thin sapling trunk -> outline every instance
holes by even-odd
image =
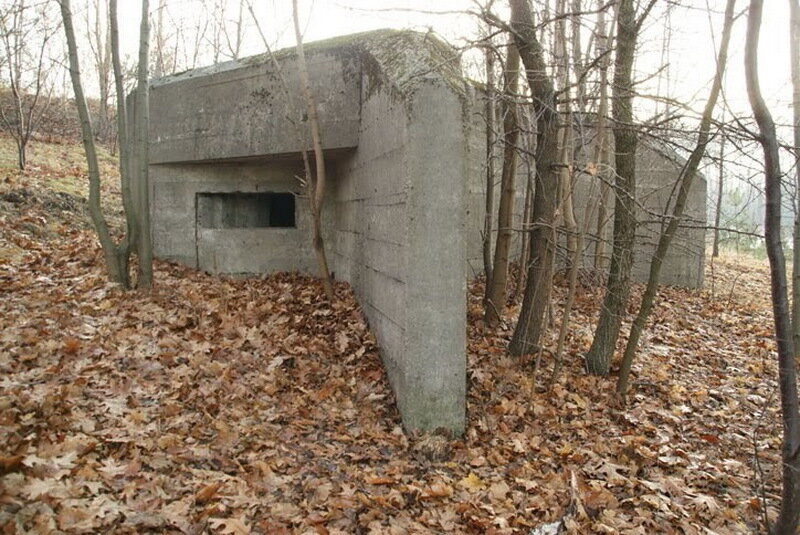
[[[515,179],[517,172],[517,144],[519,137],[519,124],[516,100],[517,96],[520,60],[519,53],[512,40],[508,47],[504,79],[503,114],[503,163],[501,181],[501,194],[498,211],[498,230],[494,258],[491,283],[487,288],[487,296],[485,306],[485,320],[490,329],[497,326],[505,308],[511,244],[513,233],[513,219],[515,188]]]
[[[598,323],[590,350],[586,355],[586,367],[590,374],[608,375],[626,308],[630,289],[630,277],[633,261],[633,250],[636,226],[635,202],[637,133],[633,124],[633,111],[632,107],[634,94],[632,76],[638,30],[633,0],[621,0],[617,20],[617,51],[614,75],[614,92],[612,101],[613,129],[615,144],[616,191],[614,215],[614,237],[611,262],[604,300],[602,304]]]
[[[654,305],[660,281],[661,267],[680,224],[693,182],[710,139],[710,132],[713,114],[722,85],[734,16],[735,0],[727,0],[722,37],[716,63],[716,72],[708,100],[701,119],[697,143],[687,162],[683,167],[678,178],[679,189],[671,215],[665,214],[668,222],[661,232],[656,249],[651,261],[647,284],[638,313],[631,327],[624,354],[617,385],[617,393],[624,396],[627,392],[631,367],[641,335]]]
[[[783,483],[780,513],[772,532],[777,535],[796,535],[800,521],[800,411],[798,407],[797,375],[788,299],[785,260],[781,238],[781,176],[779,150],[774,122],[761,94],[758,70],[758,46],[763,6],[763,0],[751,0],[745,47],[745,69],[748,95],[760,133],[759,141],[764,152],[766,210],[765,223],[766,246],[770,264],[772,305],[777,346],[779,379],[783,429],[782,462]]]
[[[335,297],[322,235],[321,214],[326,184],[326,170],[320,132],[319,120],[314,96],[311,90],[299,22],[298,5],[297,0],[292,0],[294,28],[297,46],[297,58],[299,75],[306,103],[315,159],[315,177],[308,176],[309,191],[312,219],[312,237],[313,243],[324,291],[328,300],[333,303]]]
[[[546,321],[546,314],[552,282],[555,245],[553,227],[558,194],[558,184],[556,168],[558,160],[558,117],[552,80],[548,74],[541,43],[537,37],[528,0],[511,0],[511,29],[524,67],[532,98],[534,113],[537,122],[536,183],[532,214],[532,227],[530,231],[530,261],[527,269],[526,286],[519,318],[508,351],[513,355],[531,354],[537,349]]]

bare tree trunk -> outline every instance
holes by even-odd
[[[585,73],[585,67],[583,59],[583,52],[581,42],[581,31],[582,27],[581,22],[582,0],[572,0],[572,13],[570,17],[571,27],[572,66],[577,83],[576,88],[575,100],[581,123],[584,121],[585,107],[586,100],[585,95],[585,83],[582,81]]]
[[[59,0],[68,44],[71,77],[74,89],[89,172],[90,184],[89,210],[103,251],[110,280],[130,288],[129,263],[131,249],[135,247],[139,258],[138,284],[148,288],[152,282],[152,249],[149,237],[149,220],[147,170],[148,97],[147,93],[149,38],[148,1],[143,0],[143,17],[140,38],[139,86],[136,91],[135,129],[131,128],[126,108],[122,70],[119,52],[119,36],[117,18],[117,0],[110,0],[109,10],[108,43],[111,55],[107,59],[113,67],[118,108],[117,113],[120,150],[120,173],[123,205],[126,219],[126,234],[118,244],[114,242],[102,212],[100,200],[100,177],[90,115],[85,99],[80,75],[78,53],[69,0]],[[132,143],[131,130],[135,130],[136,142]],[[134,192],[133,175],[137,180]],[[139,157],[134,163],[132,154]]]
[[[138,269],[137,286],[148,289],[152,286],[153,268],[153,257],[150,224],[149,183],[149,42],[150,32],[149,9],[149,0],[142,0],[142,10],[140,32],[138,76],[136,94],[137,99],[135,121],[137,151],[136,155],[137,181],[137,217],[139,224],[137,239]]]
[[[724,185],[725,144],[726,138],[723,132],[720,142],[720,151],[718,171],[718,182],[716,202],[715,212],[714,235],[713,240],[712,257],[715,258],[719,256],[720,227],[721,219],[721,215]]]
[[[234,60],[239,58],[243,39],[243,35],[244,25],[243,27],[244,0],[239,0],[238,16],[234,23],[235,29],[235,34],[232,39],[228,31],[227,25],[223,18],[222,27],[222,31],[229,53],[230,58]]]
[[[59,0],[61,9],[64,28],[68,45],[70,70],[81,127],[83,142],[88,164],[90,185],[89,194],[89,212],[97,233],[104,255],[109,279],[128,287],[127,259],[123,259],[121,252],[111,237],[107,223],[102,213],[100,202],[100,175],[90,116],[81,81],[78,53],[70,5],[70,0]]]
[[[560,98],[563,102],[561,113],[563,121],[559,136],[560,142],[560,166],[559,173],[560,205],[558,213],[564,226],[567,246],[567,264],[571,263],[574,257],[578,246],[577,239],[578,230],[573,207],[572,161],[573,155],[573,121],[570,84],[570,57],[567,50],[566,27],[566,0],[558,0],[556,11],[557,25],[555,39],[555,52],[558,87]]]
[[[599,73],[600,77],[599,90],[599,98],[596,127],[597,131],[597,139],[594,154],[594,162],[598,169],[597,177],[600,181],[600,186],[595,247],[594,252],[594,268],[600,270],[605,270],[607,265],[606,259],[607,251],[608,225],[608,209],[610,194],[610,174],[607,168],[609,160],[608,142],[606,120],[608,113],[608,80],[609,58],[613,34],[606,35],[605,10],[599,5],[598,15],[597,50],[599,61]],[[598,4],[602,4],[603,0],[598,0]]]
[[[12,118],[0,105],[0,120],[4,128],[13,138],[17,147],[17,165],[23,171],[27,165],[27,147],[50,101],[51,90],[45,90],[46,80],[49,72],[45,67],[45,54],[48,49],[48,42],[55,32],[55,28],[50,26],[46,3],[29,5],[23,0],[13,0],[0,15],[0,41],[4,49],[4,57],[0,63],[5,63],[12,103]],[[30,41],[40,39],[38,50],[29,54],[31,58],[28,63],[26,51],[32,48]],[[27,15],[29,11],[35,11],[31,17]]]
[[[310,200],[313,223],[313,244],[316,255],[325,294],[329,301],[333,302],[335,298],[322,235],[321,220],[321,214],[326,183],[326,173],[324,157],[321,140],[319,122],[315,100],[311,90],[300,28],[297,0],[292,0],[294,28],[297,45],[297,56],[299,75],[306,102],[315,158],[315,180],[307,176],[310,192]]]
[[[785,261],[781,239],[781,177],[779,151],[774,122],[761,94],[758,71],[758,47],[763,5],[763,0],[751,0],[745,47],[745,67],[748,95],[761,135],[759,139],[764,152],[766,210],[765,223],[766,247],[770,263],[772,304],[778,353],[778,361],[783,429],[782,462],[783,480],[782,501],[779,517],[772,532],[781,535],[793,535],[797,533],[800,520],[800,411],[798,407],[797,374],[788,299]]]
[[[166,9],[166,0],[159,0],[157,7],[155,43],[156,50],[154,66],[154,77],[158,78],[165,75],[165,68],[166,60],[165,55],[166,41],[164,35],[164,13]]]
[[[7,130],[13,137],[17,147],[17,163],[20,170],[25,170],[27,162],[26,153],[27,143],[24,136],[25,126],[25,115],[23,110],[25,94],[21,85],[22,71],[22,53],[23,27],[26,7],[24,0],[21,0],[10,5],[9,11],[0,20],[0,30],[5,50],[5,61],[8,71],[10,88],[14,111],[14,120],[8,119],[0,107],[3,122]],[[11,22],[10,26],[7,22],[8,18]]]
[[[585,358],[587,370],[592,374],[607,375],[610,369],[611,359],[615,349],[627,303],[630,287],[630,276],[633,260],[633,250],[636,226],[635,203],[637,134],[633,125],[632,101],[634,95],[632,73],[638,30],[633,0],[620,0],[617,27],[617,51],[614,76],[614,88],[612,112],[614,120],[613,132],[615,141],[616,193],[614,217],[614,238],[612,256],[605,296],[600,312],[600,316],[591,347]]]
[[[726,65],[736,0],[727,0],[722,37],[716,64],[716,71],[710,94],[701,119],[697,143],[678,178],[679,188],[671,216],[664,215],[669,218],[666,226],[662,231],[654,254],[651,261],[647,284],[638,313],[631,327],[631,331],[626,345],[617,385],[617,393],[623,396],[627,393],[630,371],[640,337],[654,304],[660,280],[661,267],[680,223],[694,178],[708,145],[713,114],[721,88]]]
[[[770,261],[772,302],[778,351],[779,377],[784,438],[782,450],[783,472],[783,488],[780,514],[773,533],[787,535],[796,534],[800,520],[800,412],[798,408],[797,375],[787,293],[785,262],[781,240],[781,177],[779,151],[773,119],[761,95],[758,73],[758,46],[763,0],[751,0],[745,48],[745,64],[748,95],[761,135],[759,140],[764,150],[766,208],[765,227],[767,252]]]
[[[95,134],[100,140],[106,141],[110,129],[109,100],[110,93],[111,45],[108,25],[103,25],[104,14],[103,10],[104,0],[93,0],[92,6],[94,10],[94,21],[90,19],[89,8],[86,12],[86,24],[91,30],[87,32],[88,42],[93,58],[96,70],[99,93],[99,111]]]
[[[287,118],[292,128],[292,132],[300,148],[301,156],[304,168],[306,184],[313,217],[314,215],[314,194],[312,173],[307,151],[305,147],[307,142],[306,131],[302,129],[298,120],[287,113]],[[279,86],[288,102],[296,95],[291,91],[281,66],[272,50],[255,13],[252,3],[248,0],[247,6],[255,26],[270,59],[276,75],[280,83]],[[321,249],[321,256],[315,247],[318,263],[322,264],[320,271],[324,274],[329,273],[324,248]],[[312,239],[319,231],[321,235],[321,225],[312,228]],[[323,285],[325,288],[325,280],[323,276]],[[332,283],[330,283],[331,293],[332,294]]]
[[[102,73],[99,77],[103,89],[101,92],[101,104],[103,120],[103,127],[101,130],[101,139],[107,143],[113,134],[114,125],[110,113],[110,103],[112,83],[111,81],[112,61],[111,55],[112,55],[110,35],[110,26],[106,24],[105,29],[103,61]]]
[[[533,168],[526,170],[526,181],[525,194],[521,222],[522,233],[521,240],[521,249],[519,259],[519,271],[517,285],[511,302],[518,302],[523,293],[526,276],[527,267],[530,257],[530,249],[528,232],[530,225],[534,191]],[[525,165],[530,167],[530,163]]]
[[[17,144],[18,155],[18,159],[17,163],[19,170],[25,170],[27,166],[27,144],[23,144],[19,141]]]
[[[568,263],[569,267],[567,296],[565,300],[554,359],[554,365],[550,380],[551,384],[556,380],[562,368],[565,343],[577,287],[577,281],[583,250],[583,244],[596,208],[600,200],[595,194],[596,183],[592,182],[587,198],[582,220],[583,224],[580,231],[575,220],[572,198],[573,184],[568,167],[563,203],[568,232],[571,231],[574,241],[570,242],[570,234],[568,234]],[[573,66],[578,83],[576,89],[576,98],[579,111],[578,128],[582,129],[585,113],[584,107],[585,95],[582,79],[584,70],[580,42],[580,22],[581,0],[572,0],[572,28]],[[573,123],[571,105],[567,98],[566,110],[569,128],[564,130],[571,143],[573,132],[572,127]],[[563,164],[571,167],[573,162],[573,151],[570,143],[564,147],[570,151],[562,155]],[[602,118],[603,123],[597,133],[598,149],[602,148],[605,135],[605,119]],[[569,88],[568,62],[565,61],[562,68],[564,72],[562,83],[564,88]],[[605,42],[604,15],[601,7],[598,27],[602,29],[600,39]],[[566,35],[564,27],[559,32],[563,50],[566,55]],[[595,165],[593,173],[596,177],[599,166]],[[601,107],[608,105],[601,102]],[[603,114],[608,112],[604,109]]]
[[[661,44],[660,65],[666,67],[659,70],[657,77],[656,95],[670,95],[671,89],[670,66],[671,39],[673,34],[671,21],[672,17],[672,5],[667,3],[664,18],[663,30]],[[663,117],[668,118],[670,115],[670,103],[668,98],[664,103],[664,108]],[[658,113],[658,109],[661,103],[657,101],[656,106],[656,113]],[[662,82],[665,82],[666,87],[662,89]]]
[[[585,237],[589,230],[590,223],[599,200],[594,194],[594,183],[587,198],[589,199],[584,209],[583,220],[583,226],[577,236],[576,247],[570,259],[570,265],[568,279],[568,293],[565,301],[554,360],[555,362],[550,381],[552,382],[556,380],[563,366],[563,359],[564,347],[577,287],[577,280],[584,241]]]
[[[243,38],[244,27],[243,24],[244,0],[239,0],[239,8],[237,21],[236,26],[236,32],[235,43],[234,47],[232,51],[233,59],[238,59],[240,55]]]
[[[212,61],[214,64],[219,63],[222,50],[222,37],[224,22],[225,0],[215,0],[213,6],[211,43],[212,51]]]
[[[792,300],[792,329],[795,352],[800,350],[800,3],[796,0],[789,0],[790,10],[790,49],[793,98],[793,133],[795,164],[795,212],[793,246]]]
[[[526,281],[526,275],[530,257],[530,242],[529,238],[533,205],[535,164],[533,157],[535,150],[535,142],[531,116],[527,111],[520,114],[523,126],[522,131],[524,151],[523,156],[525,168],[526,184],[522,219],[521,250],[519,260],[519,273],[516,287],[514,293],[513,302],[518,302],[523,294]]]
[[[494,164],[495,136],[496,120],[494,67],[495,51],[492,46],[488,46],[485,51],[487,87],[485,112],[486,118],[486,185],[485,212],[483,236],[483,254],[484,270],[486,278],[486,288],[490,288],[492,277],[492,241],[493,227],[495,168]],[[488,290],[485,295],[488,296]]]
[[[517,98],[520,60],[519,53],[512,40],[508,47],[504,77],[503,120],[504,129],[503,146],[503,164],[501,180],[501,194],[498,211],[498,231],[493,264],[491,285],[487,287],[487,296],[485,306],[485,322],[491,328],[496,327],[505,308],[507,300],[506,296],[510,250],[513,233],[513,219],[515,188],[515,181],[517,170],[517,144],[519,137],[519,129],[516,99]]]
[[[137,249],[137,239],[139,222],[133,199],[131,169],[131,149],[129,137],[129,118],[126,105],[124,83],[120,53],[117,8],[117,0],[110,0],[109,9],[109,40],[111,52],[111,62],[114,78],[117,103],[117,136],[119,148],[119,169],[122,199],[126,222],[126,235],[120,245],[124,272],[127,278],[129,272],[130,252]]]
[[[555,243],[553,228],[558,192],[558,183],[555,168],[558,158],[558,120],[553,86],[545,64],[542,47],[536,35],[528,0],[511,0],[511,27],[526,73],[537,121],[536,190],[533,203],[532,228],[530,232],[531,260],[528,267],[526,287],[519,319],[509,347],[510,354],[519,355],[532,353],[537,347],[546,321],[545,314],[547,309],[552,279]]]

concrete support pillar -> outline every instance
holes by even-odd
[[[463,101],[438,78],[418,87],[411,102],[406,159],[408,196],[407,321],[403,389],[397,392],[399,406],[406,428],[431,430],[442,427],[461,434],[465,428],[466,364],[466,250],[465,205],[467,196],[466,159],[467,142],[465,134]]]

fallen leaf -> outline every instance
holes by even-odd
[[[23,465],[24,455],[6,456],[0,456],[0,474],[4,475],[11,472],[17,471],[22,469]]]
[[[477,476],[474,473],[470,472],[468,476],[465,477],[459,481],[459,485],[471,491],[476,491],[485,488],[485,483]]]
[[[249,535],[251,532],[250,527],[239,519],[231,518],[222,519],[218,518],[210,518],[208,521],[210,526],[215,529],[219,533],[226,535]]]
[[[369,477],[365,479],[365,483],[372,485],[391,485],[395,483],[393,479],[386,477]]]
[[[195,502],[199,504],[205,503],[210,501],[215,497],[217,493],[224,484],[224,482],[219,481],[214,483],[213,483],[206,486],[196,493],[195,498]]]
[[[75,355],[80,347],[80,342],[77,338],[70,337],[66,339],[65,338],[62,349],[65,355]]]
[[[434,483],[425,489],[423,493],[423,498],[442,498],[451,496],[453,493],[452,487],[446,484],[442,483]]]

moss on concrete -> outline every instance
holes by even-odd
[[[420,83],[432,77],[439,78],[452,90],[462,96],[466,90],[466,82],[462,74],[458,51],[431,33],[425,34],[413,31],[385,29],[336,37],[306,44],[305,51],[310,58],[319,54],[327,54],[346,60],[358,60],[364,73],[367,77],[371,90],[388,84],[403,95],[411,94]],[[273,60],[267,53],[175,74],[153,81],[153,87],[260,65],[268,65]],[[293,46],[273,52],[275,59],[280,62],[292,60],[297,52]]]

